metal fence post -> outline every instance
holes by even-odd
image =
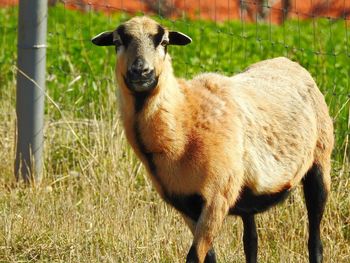
[[[19,0],[18,32],[17,89],[16,101],[17,123],[17,146],[15,166],[15,175],[18,181],[21,175],[26,184],[33,180],[37,183],[41,181],[42,173],[43,130],[44,103],[46,60],[46,52],[47,12],[47,0]]]

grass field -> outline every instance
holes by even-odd
[[[148,180],[143,168],[127,144],[117,113],[118,103],[116,98],[113,71],[115,57],[113,48],[98,48],[91,45],[89,39],[101,31],[112,29],[120,22],[129,18],[124,14],[106,16],[96,13],[84,13],[67,10],[60,6],[50,9],[47,57],[47,94],[56,104],[47,99],[46,108],[44,178],[41,187],[24,188],[14,182],[13,167],[15,152],[15,106],[17,9],[0,9],[0,251],[0,262],[183,262],[191,241],[191,236],[178,215],[161,201]],[[216,71],[228,74],[237,73],[252,63],[264,59],[283,55],[298,61],[311,72],[325,96],[335,123],[336,147],[333,154],[332,190],[323,223],[324,256],[325,262],[350,263],[350,199],[349,148],[348,143],[350,132],[349,108],[350,88],[350,32],[344,21],[315,20],[307,22],[291,21],[279,27],[266,24],[243,24],[239,22],[216,24],[212,22],[180,20],[174,21],[156,18],[162,23],[173,29],[180,30],[192,37],[193,43],[186,47],[170,47],[177,76],[188,78],[202,71]],[[259,262],[307,262],[307,221],[301,188],[297,188],[285,203],[257,217],[259,240]],[[228,218],[214,245],[220,262],[243,262],[242,225],[238,218]]]

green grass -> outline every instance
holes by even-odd
[[[177,214],[162,202],[154,191],[142,167],[127,144],[117,113],[118,104],[115,94],[114,74],[115,53],[113,48],[97,48],[90,43],[90,38],[100,32],[111,29],[129,17],[124,14],[108,16],[97,13],[84,13],[67,10],[59,6],[49,10],[49,27],[47,57],[47,94],[58,105],[59,109],[47,99],[46,106],[44,178],[41,188],[23,188],[14,183],[13,175],[15,122],[15,105],[17,17],[17,9],[0,9],[0,236],[0,262],[183,262],[191,240],[190,234]],[[290,21],[281,26],[273,26],[266,24],[243,24],[239,22],[215,23],[206,21],[170,20],[157,18],[162,24],[190,35],[194,41],[190,46],[169,48],[177,76],[189,78],[202,71],[217,71],[229,75],[239,72],[252,63],[268,58],[279,56],[287,56],[299,62],[311,72],[325,96],[335,123],[336,147],[333,154],[333,185],[323,225],[323,233],[325,262],[350,262],[350,194],[349,155],[350,42],[349,29],[343,21],[314,20],[306,22]],[[260,244],[259,257],[262,262],[307,262],[306,246],[307,220],[301,192],[299,187],[286,203],[258,217],[258,223]],[[216,249],[221,262],[243,262],[241,221],[229,218],[216,241]]]

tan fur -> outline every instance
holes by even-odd
[[[173,74],[170,56],[159,47],[151,52],[149,41],[143,36],[155,33],[156,22],[145,17],[133,19],[124,24],[127,30],[136,40],[134,47],[119,52],[117,61],[116,74],[121,95],[121,112],[127,138],[131,145],[150,173],[149,163],[137,144],[134,126],[137,122],[141,131],[141,138],[147,151],[152,153],[159,181],[153,174],[149,174],[158,192],[164,197],[165,193],[187,194],[200,193],[205,199],[205,206],[196,226],[187,218],[186,220],[194,235],[194,241],[201,263],[210,248],[230,207],[234,205],[242,188],[246,186],[250,188],[257,194],[276,193],[287,188],[292,188],[299,183],[313,163],[317,163],[323,168],[324,180],[328,190],[330,186],[330,156],[333,146],[333,126],[323,97],[309,73],[299,65],[285,58],[278,58],[264,61],[253,65],[244,72],[232,77],[227,77],[212,73],[200,75],[189,81],[176,79]],[[147,62],[154,67],[159,77],[159,83],[146,102],[141,112],[136,115],[134,109],[134,97],[125,85],[123,77],[130,62],[138,52],[146,55]],[[136,43],[142,43],[141,47]]]

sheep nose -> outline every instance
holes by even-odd
[[[140,77],[146,77],[146,78],[151,75],[153,71],[145,60],[141,58],[137,58],[132,64],[130,68],[130,72],[133,76],[137,78]]]

